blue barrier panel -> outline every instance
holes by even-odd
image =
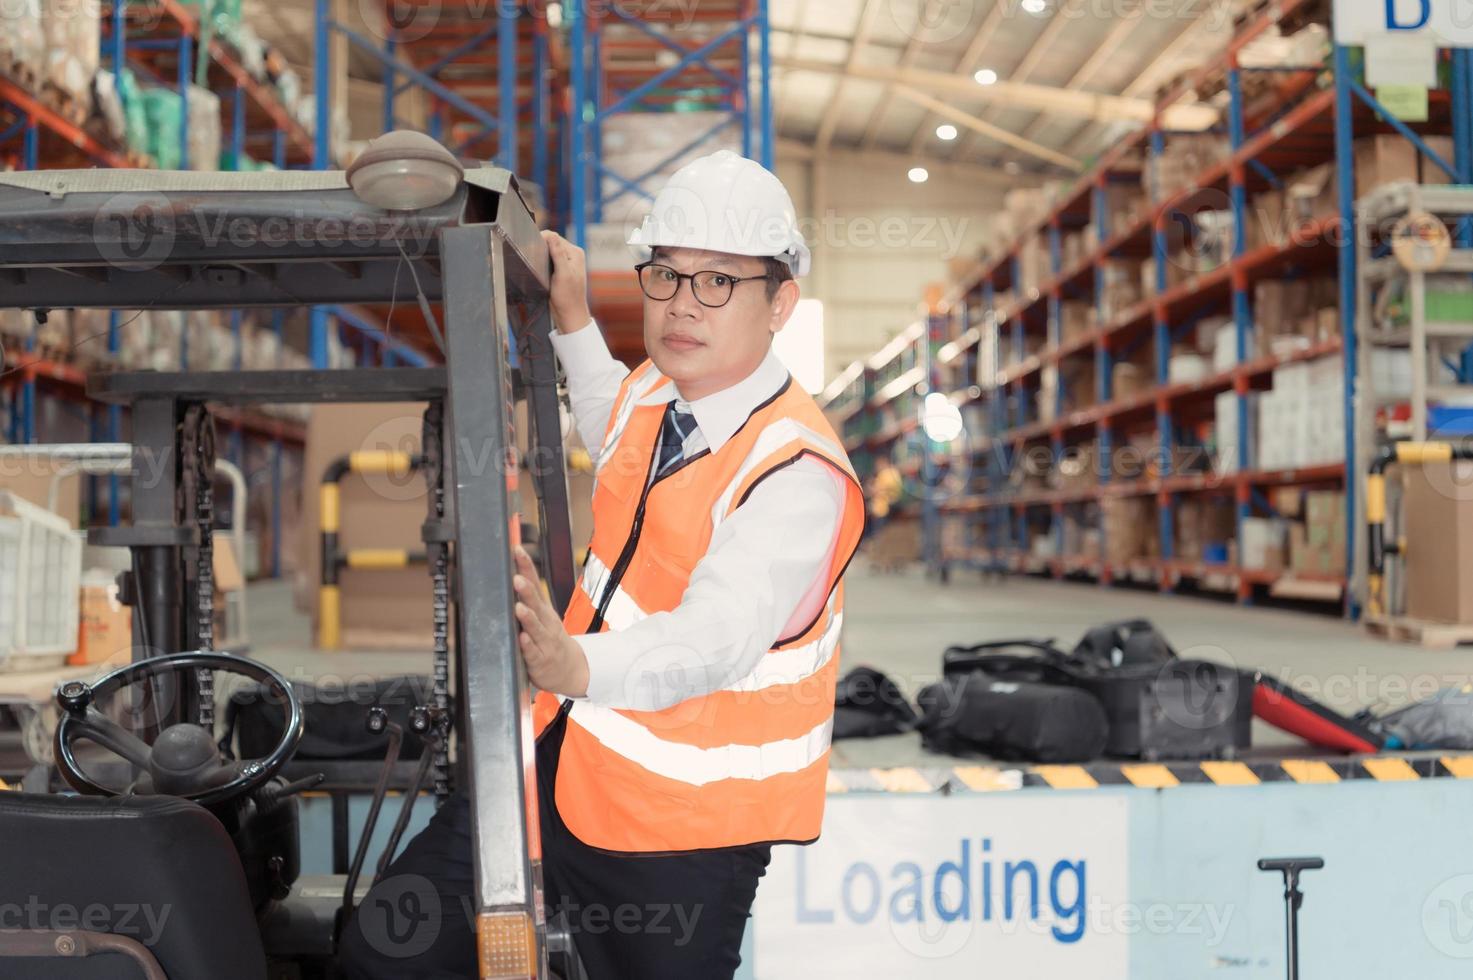
[[[1305,873],[1300,927],[1302,976],[1464,978],[1473,968],[1473,840],[1465,815],[1473,810],[1473,784],[1433,761],[1428,768],[1386,758],[1365,765],[1287,764],[1294,781],[1258,782],[1249,767],[1227,762],[1218,785],[1165,783],[1164,790],[1102,785],[1086,790],[1031,789],[989,793],[849,792],[830,796],[822,840],[808,848],[778,847],[759,891],[740,977],[771,980],[885,976],[890,977],[1110,980],[1178,980],[1190,976],[1277,978],[1285,976],[1282,879],[1255,869],[1261,857],[1320,856],[1325,870]],[[1138,767],[1133,774],[1148,786],[1166,767]]]

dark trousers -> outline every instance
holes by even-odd
[[[768,845],[649,857],[610,853],[586,846],[569,832],[556,812],[552,789],[565,721],[560,719],[538,743],[537,771],[542,838],[545,905],[549,920],[561,913],[590,980],[720,980],[732,977],[740,962],[739,949],[759,879],[764,875],[771,852]],[[343,934],[340,960],[348,980],[446,980],[476,977],[475,909],[470,802],[463,794],[449,798],[369,893]]]

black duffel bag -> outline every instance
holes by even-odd
[[[1080,672],[1079,683],[1100,700],[1109,722],[1108,755],[1156,760],[1230,758],[1251,743],[1252,686],[1237,669],[1209,661],[1173,659],[1158,663],[1138,662]]]
[[[1024,640],[949,647],[943,658],[943,680],[922,690],[917,700],[923,714],[917,725],[928,750],[955,755],[983,754],[1000,760],[1046,763],[1085,762],[1099,757],[1107,743],[1108,727],[1104,710],[1096,698],[1078,687],[1067,657],[1048,641]]]
[[[839,680],[836,688],[833,739],[877,737],[911,731],[915,726],[917,715],[897,686],[890,678],[874,668],[859,665]]]
[[[1076,661],[1100,670],[1125,666],[1160,666],[1178,657],[1160,631],[1149,620],[1135,619],[1104,624],[1089,629],[1073,650],[1072,655]]]
[[[1047,763],[1085,762],[1099,757],[1105,747],[1108,728],[1103,708],[1091,694],[1078,688],[1025,681],[1001,680],[979,672],[951,677],[923,689],[917,700],[923,712],[918,726],[925,746],[931,751],[960,756],[979,754],[1002,760]]]
[[[305,732],[294,758],[301,760],[383,760],[389,745],[388,733],[372,734],[367,729],[368,709],[377,705],[386,711],[389,720],[404,729],[400,760],[419,759],[425,743],[410,728],[410,714],[416,706],[433,704],[433,686],[428,676],[413,675],[352,681],[348,684],[291,682],[305,713]],[[260,684],[235,692],[225,707],[225,733],[221,744],[241,759],[264,758],[279,743],[286,716],[285,702]]]

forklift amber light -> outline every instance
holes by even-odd
[[[393,131],[372,140],[346,170],[347,181],[358,198],[370,205],[387,210],[407,211],[436,206],[452,197],[462,181],[464,170],[459,161],[440,143],[428,135],[412,131]]]

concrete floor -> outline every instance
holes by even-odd
[[[1022,637],[1054,638],[1067,649],[1093,624],[1141,616],[1154,621],[1181,655],[1265,670],[1336,709],[1349,714],[1372,704],[1398,705],[1426,696],[1439,687],[1473,682],[1473,646],[1441,652],[1381,641],[1359,627],[1328,616],[1267,609],[1246,609],[1218,601],[1018,578],[984,579],[973,573],[958,573],[946,587],[924,578],[917,570],[880,576],[860,560],[848,572],[843,662],[846,668],[865,663],[886,672],[910,696],[939,678],[942,651],[949,645]],[[428,652],[321,653],[310,650],[308,618],[293,608],[289,586],[274,582],[252,585],[249,593],[252,654],[297,679],[429,672]],[[946,765],[946,759],[926,752],[914,734],[837,743],[833,761],[839,767]],[[1292,736],[1255,721],[1254,753],[1299,754],[1307,749]]]

